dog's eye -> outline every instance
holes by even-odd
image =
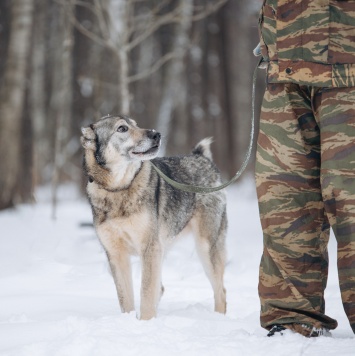
[[[128,127],[124,125],[122,125],[118,127],[117,132],[123,133],[128,131]]]

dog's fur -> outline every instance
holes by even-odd
[[[141,298],[140,319],[149,319],[156,316],[157,305],[164,290],[161,283],[161,271],[163,258],[170,243],[188,226],[194,231],[197,249],[207,275],[213,287],[215,303],[215,312],[226,313],[226,294],[223,282],[225,262],[225,238],[227,222],[225,194],[221,192],[206,195],[183,192],[174,188],[160,178],[148,160],[152,160],[165,174],[178,181],[203,186],[211,186],[220,184],[220,174],[212,161],[209,147],[211,140],[207,138],[198,144],[190,155],[180,157],[156,158],[160,143],[160,134],[155,131],[138,128],[135,121],[125,116],[109,116],[103,118],[96,123],[82,129],[81,143],[84,148],[84,169],[88,177],[87,192],[92,209],[95,227],[100,240],[107,254],[115,283],[122,312],[134,311],[134,303],[130,259],[130,255],[139,255],[142,264]]]

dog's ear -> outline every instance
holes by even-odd
[[[82,136],[80,137],[81,145],[82,145],[84,149],[92,150],[95,151],[96,149],[95,136],[96,136],[94,131],[93,130],[93,125],[88,126],[90,127],[83,127],[81,128]]]
[[[93,125],[91,125],[87,127],[82,127],[81,130],[82,134],[85,139],[91,140],[95,140],[95,134]]]
[[[84,149],[92,150],[95,151],[96,149],[96,144],[94,140],[89,140],[85,139],[82,135],[80,138],[81,145],[82,145]]]

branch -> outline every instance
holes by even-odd
[[[95,42],[105,47],[108,47],[112,49],[115,49],[114,45],[111,42],[111,41],[104,39],[91,31],[86,29],[75,17],[72,17],[71,20],[73,24],[78,30],[80,32],[84,35],[91,39]]]
[[[117,48],[114,43],[109,39],[111,38],[103,38],[97,35],[93,32],[87,29],[73,16],[72,15],[71,20],[72,22],[79,32],[86,36],[98,44],[102,46],[110,49],[115,53],[117,53]]]
[[[137,46],[161,27],[168,24],[177,23],[181,21],[181,6],[176,7],[175,9],[168,13],[159,17],[157,14],[163,7],[171,1],[169,0],[163,0],[147,15],[136,16],[133,21],[136,23],[140,24],[145,16],[150,18],[150,23],[140,25],[134,24],[128,31],[128,37],[138,30],[142,32],[133,39],[133,40],[124,46],[124,51],[129,52]],[[101,0],[95,0],[95,4],[94,6],[82,0],[76,0],[72,3],[76,5],[85,7],[95,14],[97,16],[102,37],[99,36],[87,29],[76,19],[74,15],[71,15],[71,20],[76,28],[83,34],[102,46],[108,47],[116,53],[119,46],[111,41],[107,22],[104,18]],[[210,15],[224,5],[229,0],[218,0],[217,2],[208,4],[204,10],[192,16],[192,21],[198,21]],[[65,4],[65,0],[54,0],[61,4]],[[130,0],[134,2],[136,0]]]
[[[142,30],[144,31],[147,27],[147,23],[150,19],[151,22],[159,13],[162,9],[170,3],[171,3],[171,0],[160,0],[160,1],[152,10],[147,13],[144,13],[136,15],[131,21],[131,25],[129,29],[128,30],[128,36],[130,37],[133,33],[137,31]],[[139,1],[143,1],[145,0],[141,0]]]
[[[180,9],[181,8],[177,7],[169,13],[158,18],[152,18],[152,21],[150,25],[151,26],[141,29],[145,32],[143,32],[135,38],[127,45],[125,49],[128,51],[130,51],[142,42],[148,37],[155,32],[162,26],[168,24],[176,22],[179,22],[180,18],[179,16],[180,14]]]
[[[90,3],[89,3],[86,1],[77,0],[70,2],[75,6],[80,6],[84,7],[93,12],[95,11],[95,7]],[[66,3],[66,1],[62,0],[55,0],[58,4],[65,5]]]
[[[182,56],[174,52],[169,52],[159,59],[155,64],[141,72],[132,76],[128,77],[128,83],[131,83],[145,78],[157,71],[167,62],[173,59]],[[78,80],[79,86],[85,80],[89,79],[91,81],[95,84],[100,85],[108,89],[113,89],[117,90],[118,84],[110,83],[98,80],[90,77],[84,76],[80,76],[79,75]]]
[[[86,76],[79,76],[77,80],[78,84],[81,85],[83,81],[88,79],[93,83],[96,85],[99,85],[105,88],[112,90],[117,90],[118,86],[118,84],[110,83],[106,82],[96,79]]]
[[[162,57],[153,65],[149,68],[143,71],[132,76],[128,77],[128,83],[131,83],[145,78],[152,74],[158,70],[167,62],[172,59],[179,57],[180,55],[175,52],[169,52]]]
[[[97,17],[100,29],[101,32],[103,37],[108,41],[110,38],[110,33],[107,20],[105,20],[104,11],[103,5],[101,0],[95,0],[95,6],[96,12],[95,12]]]
[[[203,11],[192,16],[192,21],[198,21],[207,17],[216,11],[230,0],[218,0],[217,2],[211,3],[208,4]]]
[[[74,5],[83,7],[89,10],[93,14],[97,17],[99,27],[102,37],[89,30],[82,25],[76,18],[73,14],[69,16],[71,21],[78,31],[92,40],[97,43],[103,46],[107,46],[113,49],[113,44],[110,39],[107,22],[104,17],[104,10],[101,1],[96,0],[94,5],[82,0],[76,0],[71,2]],[[53,0],[57,3],[63,6],[67,5],[65,0]]]
[[[128,51],[130,51],[152,34],[158,30],[161,26],[174,23],[177,23],[181,21],[181,6],[177,7],[169,13],[160,17],[152,17],[152,22],[147,26],[141,26],[142,33],[135,38],[124,48]],[[230,0],[218,0],[217,2],[207,5],[203,11],[192,16],[192,21],[198,21],[212,14],[229,1]],[[137,29],[133,27],[131,31],[133,34]],[[158,5],[156,9],[159,10],[160,6]]]

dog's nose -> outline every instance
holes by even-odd
[[[147,134],[148,138],[152,139],[153,140],[157,143],[160,141],[161,135],[160,133],[154,130],[149,130]]]

